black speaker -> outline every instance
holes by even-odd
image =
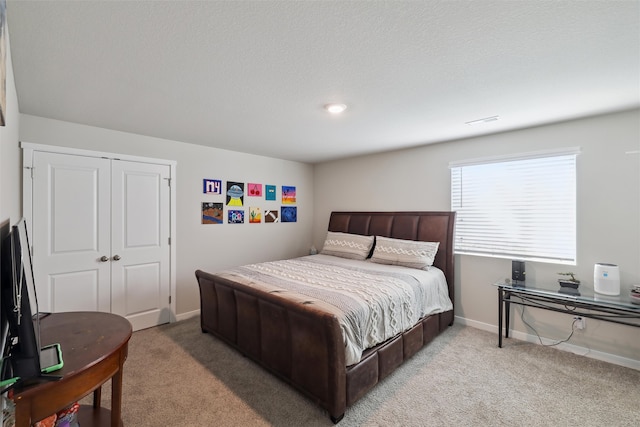
[[[514,283],[515,284],[519,283],[523,283],[525,280],[525,263],[526,262],[522,261],[513,260],[512,263],[512,279]]]

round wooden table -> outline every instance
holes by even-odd
[[[61,345],[64,367],[49,374],[62,377],[57,381],[42,382],[22,389],[18,388],[14,390],[13,400],[15,404],[16,427],[26,427],[63,409],[93,392],[93,405],[80,406],[79,421],[81,426],[121,426],[122,369],[127,356],[129,339],[132,333],[131,324],[123,317],[109,313],[97,312],[68,312],[48,314],[40,320],[41,334],[41,346],[57,343]],[[100,406],[102,384],[112,379],[111,411]]]

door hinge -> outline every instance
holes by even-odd
[[[171,294],[169,297],[169,304],[171,304],[172,300]]]
[[[168,245],[171,245],[171,237],[169,237],[168,240]]]
[[[171,178],[164,178],[167,182],[168,186],[171,187]]]
[[[25,167],[23,168],[31,170],[30,171],[30,177],[33,181],[34,175],[34,167],[25,166]]]

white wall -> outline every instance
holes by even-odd
[[[6,32],[6,99],[5,126],[0,128],[0,227],[4,227],[3,230],[8,231],[8,225],[15,223],[22,215],[21,196],[21,154],[18,141],[19,121],[18,105],[11,59],[10,40]]]
[[[627,292],[633,283],[640,283],[640,155],[624,153],[640,149],[640,110],[624,112],[493,135],[425,146],[417,148],[328,162],[315,166],[315,201],[314,244],[321,249],[330,213],[334,210],[450,210],[450,173],[448,167],[450,161],[563,147],[580,146],[583,152],[578,157],[577,233],[578,239],[577,265],[571,268],[583,282],[582,286],[593,288],[593,267],[595,262],[610,262],[620,265],[623,292]],[[497,331],[497,291],[491,284],[501,278],[510,276],[511,265],[509,260],[456,255],[455,314],[471,324]],[[587,327],[573,336],[571,343],[583,348],[631,359],[640,362],[640,329],[587,319]],[[566,338],[571,330],[572,316],[542,310],[525,309],[526,317],[542,336],[554,339]],[[566,271],[567,267],[550,264],[526,262],[527,280],[556,282],[558,271]],[[513,317],[516,330],[530,333],[519,319],[520,308],[515,308]]]
[[[313,213],[313,167],[307,164],[210,148],[189,144],[26,115],[20,115],[20,139],[24,142],[53,145],[99,151],[172,160],[177,161],[177,201],[177,234],[172,240],[177,246],[177,270],[176,311],[178,316],[198,310],[200,306],[199,294],[194,273],[196,269],[215,271],[231,266],[254,262],[306,255],[311,244]],[[201,225],[201,201],[224,201],[223,197],[202,194],[202,182],[204,178],[277,185],[279,192],[282,185],[296,186],[297,193],[298,223],[258,224],[237,224]],[[245,212],[254,202],[252,197],[245,197]],[[263,207],[268,204],[263,200],[257,205]]]

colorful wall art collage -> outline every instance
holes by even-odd
[[[226,181],[204,178],[203,183],[203,194],[213,196],[213,200],[202,202],[201,207],[202,224],[223,224],[264,223],[297,222],[296,187],[282,185],[279,192],[277,185],[264,185],[260,183],[248,183],[232,181]]]

